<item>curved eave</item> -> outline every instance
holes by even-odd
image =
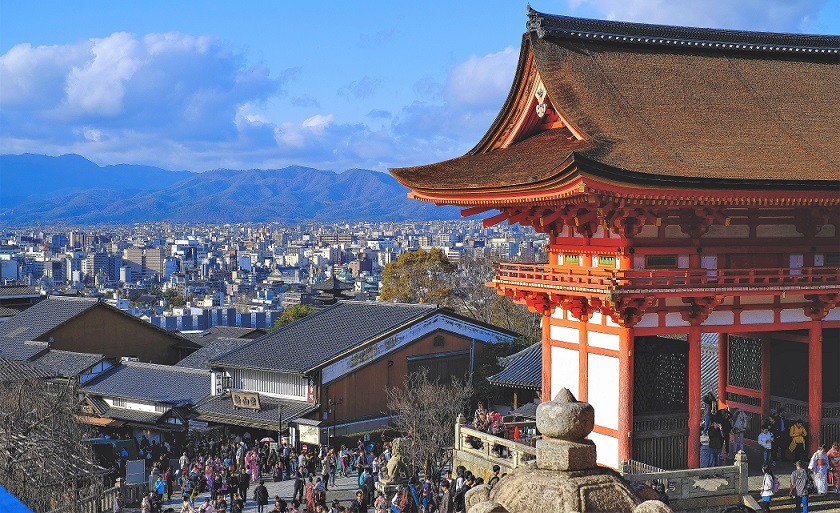
[[[553,177],[524,187],[462,190],[455,192],[451,190],[415,189],[407,195],[412,198],[441,205],[475,206],[545,205],[577,201],[593,194],[622,199],[662,203],[689,204],[775,205],[790,206],[810,205],[831,206],[840,205],[840,181],[781,181],[763,180],[680,178],[638,173],[612,168],[576,154],[561,165]]]
[[[486,133],[473,149],[469,151],[467,155],[474,155],[492,150],[505,133],[519,113],[517,107],[525,92],[528,88],[529,80],[534,63],[533,54],[530,43],[530,38],[527,33],[523,34],[517,69],[514,76],[514,80],[504,104],[496,118]]]

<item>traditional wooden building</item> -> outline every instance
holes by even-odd
[[[596,408],[596,424],[593,434],[600,462],[613,467],[631,457],[664,467],[697,466],[701,420],[701,334],[717,334],[720,341],[719,400],[751,413],[753,430],[772,408],[786,406],[788,418],[800,416],[809,424],[811,448],[820,440],[840,440],[840,350],[840,82],[840,37],[744,32],[577,19],[530,11],[513,86],[498,117],[477,146],[464,156],[440,163],[390,171],[419,200],[464,207],[463,215],[489,213],[485,226],[505,221],[527,225],[550,235],[550,261],[539,264],[500,264],[492,286],[543,316],[543,400],[565,387]]]
[[[197,405],[198,419],[215,424],[275,431],[283,424],[289,426],[293,441],[314,444],[330,443],[332,437],[368,432],[386,427],[390,420],[386,390],[403,384],[408,374],[425,367],[431,378],[449,379],[453,376],[467,376],[472,372],[476,353],[481,352],[487,344],[513,341],[517,335],[506,330],[458,315],[448,309],[430,305],[351,301],[339,301],[334,304],[264,336],[209,359],[213,375],[212,396]]]
[[[52,296],[43,300],[18,313],[0,325],[0,355],[19,360],[33,360],[54,349],[72,352],[97,354],[109,359],[117,360],[123,357],[135,358],[141,361],[165,364],[174,364],[202,346],[176,333],[162,329],[94,298]]]

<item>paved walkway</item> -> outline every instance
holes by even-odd
[[[357,476],[355,473],[349,477],[337,477],[335,486],[330,487],[327,492],[327,505],[331,504],[333,500],[338,499],[342,505],[347,506],[355,499],[355,492],[359,489]],[[294,480],[276,482],[266,479],[265,484],[269,494],[269,504],[266,509],[266,513],[274,508],[274,497],[278,495],[291,505],[291,498],[294,488]],[[257,513],[257,506],[252,496],[257,483],[251,483],[247,496],[245,513]],[[172,501],[164,501],[163,511],[170,507],[177,513],[181,510],[182,502],[180,493],[176,491],[173,495]],[[209,493],[202,493],[196,501],[196,508],[204,502],[204,497],[209,497]]]

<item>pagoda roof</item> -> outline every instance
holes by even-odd
[[[346,283],[339,280],[333,275],[325,281],[318,283],[312,286],[312,290],[327,291],[338,291],[351,290],[355,288],[353,284]]]
[[[840,37],[706,29],[592,20],[544,14],[529,9],[528,31],[523,36],[519,62],[511,91],[498,117],[478,145],[462,157],[434,164],[390,170],[416,199],[473,206],[501,198],[511,202],[531,200],[573,185],[579,189],[594,182],[621,188],[695,190],[812,191],[835,196],[840,184]]]

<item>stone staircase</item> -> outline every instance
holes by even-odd
[[[813,495],[809,497],[808,512],[840,513],[840,495],[831,493],[823,495]],[[784,490],[780,490],[779,494],[771,500],[770,511],[782,513],[795,511],[794,499],[784,494]],[[761,496],[754,493],[753,497],[761,504]]]

